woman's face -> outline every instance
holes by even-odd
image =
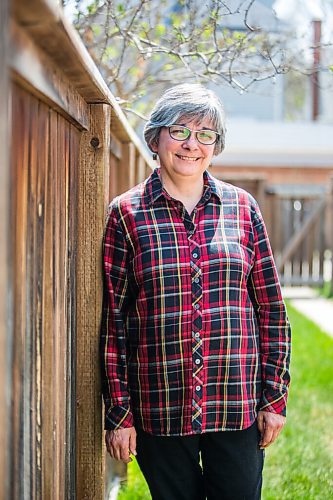
[[[190,178],[200,178],[210,164],[214,151],[215,145],[204,145],[198,142],[194,133],[191,133],[190,137],[183,141],[178,141],[171,138],[167,127],[163,127],[160,132],[159,140],[158,144],[152,147],[153,151],[159,155],[161,170],[163,171],[176,182],[178,180],[185,177]],[[189,121],[185,119],[180,119],[177,124],[185,126],[192,130],[210,129],[215,130],[210,121],[206,119],[199,122],[194,120]]]

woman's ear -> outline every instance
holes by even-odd
[[[158,149],[158,142],[155,142],[150,144],[150,148],[153,153],[157,153]]]

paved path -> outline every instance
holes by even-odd
[[[319,296],[316,291],[308,287],[284,287],[282,291],[284,298],[288,299],[292,306],[314,322],[330,335],[333,337],[333,300],[324,298]]]

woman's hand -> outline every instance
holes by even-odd
[[[272,444],[276,439],[281,431],[286,422],[286,417],[281,415],[265,411],[259,411],[257,420],[258,424],[258,428],[261,434],[261,439],[259,443],[260,448],[266,448]]]
[[[107,450],[112,458],[123,461],[124,463],[128,463],[132,461],[130,454],[136,455],[136,431],[134,427],[128,428],[123,428],[115,430],[110,430],[106,431],[105,437],[105,441]]]

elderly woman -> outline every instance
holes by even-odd
[[[131,461],[130,454],[136,455],[154,500],[260,499],[264,449],[274,441],[284,424],[289,377],[290,330],[265,226],[257,203],[249,193],[215,178],[207,172],[213,156],[223,151],[225,139],[224,111],[215,93],[197,84],[183,84],[167,90],[157,103],[145,128],[145,140],[160,164],[145,181],[112,201],[109,209],[104,242],[104,269],[105,279],[102,334],[102,373],[105,411],[106,445],[111,456],[126,463]]]

